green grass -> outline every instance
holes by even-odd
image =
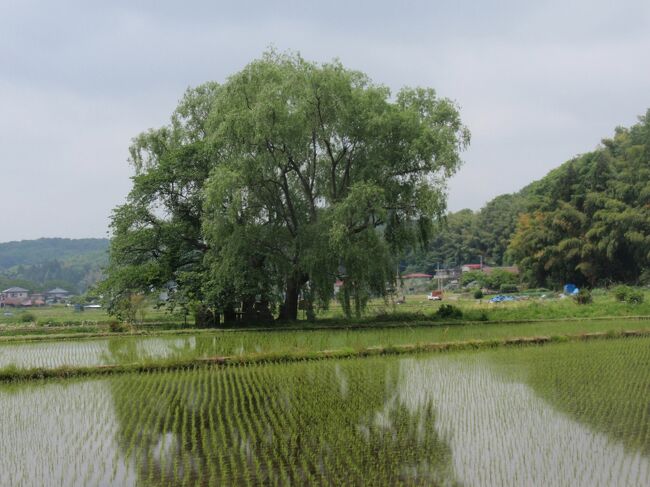
[[[95,326],[99,324],[106,324],[117,320],[110,316],[105,309],[86,309],[82,312],[76,311],[73,306],[59,305],[28,308],[14,308],[8,307],[0,310],[0,324],[7,326],[15,326],[24,327],[28,326],[23,321],[23,314],[28,313],[35,317],[35,321],[30,324],[32,328],[51,326]],[[183,323],[183,316],[179,314],[171,314],[162,309],[148,307],[144,315],[143,323]],[[13,316],[4,316],[4,313],[11,313]]]
[[[554,298],[551,292],[548,299],[533,297],[525,301],[492,304],[485,299],[478,301],[464,295],[448,294],[442,303],[428,301],[425,295],[408,296],[405,304],[395,305],[376,299],[371,301],[363,317],[349,319],[345,317],[339,304],[334,301],[328,310],[320,312],[315,323],[306,322],[303,311],[299,313],[299,319],[296,323],[275,324],[270,327],[311,328],[363,325],[365,326],[421,322],[519,321],[637,316],[650,316],[650,291],[644,290],[645,300],[641,305],[618,302],[612,293],[600,290],[594,292],[594,302],[589,305],[578,305],[571,298],[561,299]],[[108,331],[108,324],[116,321],[102,309],[75,312],[72,307],[53,306],[28,310],[36,319],[35,323],[26,324],[22,322],[22,311],[17,309],[3,310],[15,314],[10,317],[0,316],[0,335],[69,333],[71,328],[92,333]],[[170,314],[161,309],[148,308],[142,322],[134,325],[136,329],[176,329],[193,327],[193,319],[190,315],[186,320],[181,314]],[[460,308],[463,314],[462,318],[452,319],[438,316],[437,312],[441,304],[450,304]]]
[[[451,304],[460,308],[464,312],[463,320],[509,321],[514,320],[581,318],[604,316],[611,317],[619,316],[642,315],[650,316],[650,291],[644,289],[645,301],[640,304],[620,303],[612,293],[601,289],[594,293],[594,302],[589,305],[577,305],[572,298],[558,299],[556,293],[546,293],[549,298],[531,297],[526,300],[498,303],[489,303],[489,296],[481,300],[476,300],[467,295],[446,294],[443,302],[428,301],[425,295],[410,295],[406,297],[406,304],[392,305],[381,300],[371,300],[367,312],[361,321],[372,321],[378,319],[391,319],[391,316],[409,318],[435,318],[435,314],[441,304]],[[320,314],[319,318],[323,320],[343,320],[344,315],[340,306],[335,302],[329,310]]]

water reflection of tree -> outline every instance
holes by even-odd
[[[137,344],[139,340],[130,338],[117,337],[108,339],[107,351],[103,361],[110,364],[123,364],[134,363],[138,361],[140,355]]]
[[[494,363],[517,364],[519,374],[536,393],[551,405],[574,420],[608,436],[614,441],[619,441],[631,452],[637,452],[650,457],[650,378],[648,371],[650,339],[630,339],[624,340],[577,343],[564,346],[522,351],[515,350],[492,356]]]
[[[104,363],[115,364],[125,364],[140,363],[158,359],[173,361],[203,357],[209,357],[218,354],[217,341],[214,336],[194,336],[167,338],[117,337],[109,339],[106,351],[101,358]],[[147,345],[154,345],[148,349]]]
[[[394,361],[372,360],[331,362],[220,369],[200,368],[194,370],[121,376],[112,379],[112,390],[119,427],[119,443],[124,454],[136,464],[141,484],[146,485],[398,485],[450,484],[450,450],[437,435],[434,426],[435,413],[429,404],[417,412],[410,411],[396,400],[395,383],[397,377]]]

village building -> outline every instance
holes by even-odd
[[[45,293],[48,300],[57,301],[61,301],[65,300],[71,296],[70,292],[64,289],[57,287]]]
[[[426,292],[430,290],[431,282],[433,276],[429,274],[423,273],[412,273],[401,276],[402,283],[401,288],[402,293],[419,293]]]
[[[461,269],[457,267],[455,268],[438,269],[435,271],[434,278],[437,279],[447,280],[450,279],[456,279],[460,278],[461,274]]]
[[[46,303],[47,297],[45,294],[41,293],[34,293],[29,296],[29,301],[31,301],[31,305],[36,306],[44,306]]]
[[[495,271],[503,271],[508,272],[512,274],[519,275],[519,270],[517,266],[490,266],[482,264],[463,264],[461,268],[462,273],[473,271],[482,271],[487,274],[491,274]]]
[[[455,267],[453,268],[437,269],[434,276],[434,280],[438,283],[438,287],[441,289],[453,289],[459,286],[460,279],[462,272],[460,267]]]
[[[484,270],[487,266],[485,266],[482,264],[462,264],[461,269],[462,273],[480,270]]]
[[[0,293],[0,306],[22,306],[29,301],[29,290],[19,287],[13,287],[6,289]]]

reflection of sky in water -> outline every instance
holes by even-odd
[[[11,365],[21,368],[33,368],[37,367],[52,368],[63,366],[91,366],[130,362],[135,362],[152,358],[159,358],[164,359],[193,352],[196,348],[196,337],[164,338],[160,337],[101,339],[86,340],[5,344],[0,345],[0,368]]]
[[[263,376],[278,369],[294,387],[302,377],[325,378],[335,389],[341,407],[368,407],[368,421],[357,424],[358,431],[368,442],[374,427],[388,432],[390,438],[409,423],[398,412],[417,420],[416,433],[404,458],[404,478],[435,479],[442,485],[456,481],[465,486],[630,486],[650,485],[650,459],[638,452],[626,450],[621,443],[592,430],[556,410],[534,393],[530,387],[505,375],[482,354],[439,355],[430,358],[380,359],[286,365],[281,368],[246,367],[244,375],[235,369],[214,371],[215,374],[230,374],[226,382],[237,391],[237,381],[249,380],[259,370]],[[169,476],[206,467],[196,462],[176,430],[158,429],[159,423],[136,425],[133,448],[125,459],[125,444],[118,448],[119,420],[114,409],[124,385],[130,391],[129,377],[138,385],[148,384],[145,376],[121,376],[103,380],[0,386],[0,485],[135,485],[138,476],[160,469]],[[180,381],[168,390],[164,375],[151,375],[164,384],[165,390],[181,393],[177,401],[161,401],[154,394],[155,388],[140,389],[132,393],[142,395],[122,404],[122,422],[137,417],[133,408],[156,407],[153,410],[163,415],[165,410],[181,407],[189,417],[206,415],[209,402],[202,399],[205,388],[192,389],[192,372],[179,372]],[[433,462],[422,453],[428,450],[419,447],[432,434],[432,421],[438,438],[451,450],[450,463]],[[373,377],[365,367],[378,367],[377,373],[386,373],[386,382],[376,391],[381,395],[372,407],[363,402],[364,378]],[[238,426],[232,432],[238,440],[227,447],[251,451],[249,441],[260,447],[260,438],[238,435]],[[265,418],[264,409],[225,410],[238,415],[235,424],[252,420],[244,415]],[[168,348],[174,341],[140,340],[141,352]],[[266,424],[255,435],[268,435],[261,445],[271,442],[273,435],[283,435],[285,431],[272,431],[274,425]],[[180,348],[197,346],[189,337],[173,345]],[[300,401],[282,410],[300,412]],[[220,440],[204,430],[207,444]],[[359,443],[344,444],[338,448],[359,448]],[[268,400],[281,404],[282,398],[276,395]],[[176,460],[185,455],[189,460],[177,465]],[[313,389],[317,395],[332,388]],[[271,455],[281,454],[271,448]],[[284,376],[272,378],[281,382]],[[431,408],[433,414],[422,414]]]
[[[136,474],[133,466],[126,462],[117,443],[118,423],[114,413],[112,395],[108,383],[104,381],[87,381],[61,384],[50,383],[37,386],[22,386],[18,388],[0,387],[0,485],[16,487],[23,486],[127,486],[136,485]]]
[[[428,360],[408,359],[401,361],[398,388],[399,401],[414,412],[432,403],[436,409],[436,430],[451,448],[455,476],[463,485],[480,486],[619,486],[650,485],[650,459],[639,453],[629,453],[621,443],[612,440],[602,433],[594,432],[551,407],[524,384],[506,380],[495,371],[487,361],[466,355],[453,357],[436,357]]]

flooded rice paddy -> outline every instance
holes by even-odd
[[[155,360],[185,360],[223,355],[236,355],[249,353],[311,351],[339,349],[346,348],[359,349],[371,346],[382,346],[480,339],[497,339],[521,335],[526,336],[564,334],[621,330],[633,327],[637,329],[650,329],[650,321],[631,322],[598,320],[577,322],[549,322],[518,324],[482,324],[346,330],[280,331],[266,333],[238,331],[224,331],[182,335],[142,336],[24,342],[0,342],[0,369],[9,366],[25,369],[34,368],[54,368],[66,366],[90,366],[139,363]]]
[[[599,486],[650,485],[650,338],[630,338],[473,352],[219,368],[205,367],[177,371],[120,375],[106,378],[35,382],[0,386],[0,485],[117,485],[332,485]]]

